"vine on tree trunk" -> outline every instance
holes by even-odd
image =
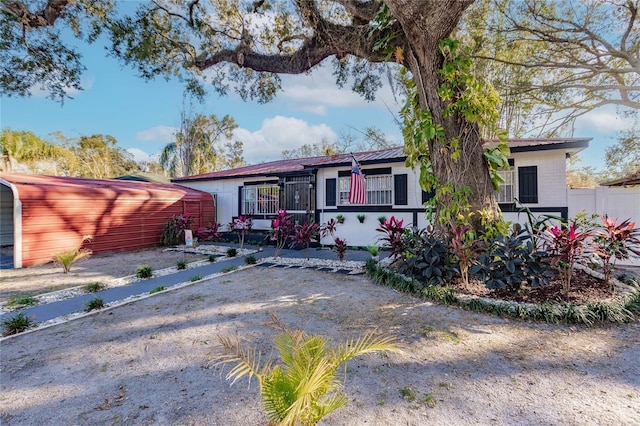
[[[459,137],[447,139],[443,126],[435,123],[430,111],[421,107],[415,82],[407,69],[403,69],[400,74],[408,94],[406,102],[401,112],[404,123],[403,133],[408,166],[420,165],[420,184],[423,189],[435,194],[426,204],[428,217],[431,222],[445,225],[453,221],[459,224],[469,223],[471,216],[476,213],[482,217],[482,212],[471,212],[469,200],[472,191],[467,187],[456,187],[455,182],[440,182],[433,170],[433,164],[430,157],[428,143],[435,139],[443,149],[447,150],[453,161],[459,161],[462,154]],[[439,73],[442,80],[438,93],[445,105],[442,116],[447,117],[457,114],[467,121],[489,129],[499,138],[497,147],[484,147],[484,157],[487,163],[493,187],[497,190],[499,184],[504,181],[497,171],[508,166],[507,158],[510,152],[507,143],[507,135],[505,131],[497,128],[495,124],[498,118],[497,105],[499,100],[497,92],[491,87],[478,81],[473,74],[473,63],[466,50],[460,48],[459,41],[447,38],[440,42],[440,50],[444,58],[444,63]]]

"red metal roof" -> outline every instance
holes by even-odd
[[[54,253],[67,251],[77,246],[84,235],[92,235],[93,239],[83,245],[95,253],[134,250],[159,245],[162,228],[168,219],[175,215],[188,213],[194,219],[193,230],[215,220],[214,200],[211,194],[175,184],[116,180],[112,179],[93,179],[6,173],[0,173],[0,184],[14,188],[13,213],[18,221],[13,222],[14,228],[11,232],[14,248],[14,257],[17,267],[28,266],[49,261]],[[21,208],[16,209],[15,202],[21,203]]]
[[[201,197],[201,192],[184,186],[170,183],[145,182],[111,179],[96,179],[72,177],[50,176],[30,174],[0,172],[0,178],[20,188],[20,193],[24,194],[31,191],[41,192],[55,187],[56,192],[68,191],[77,194],[113,195],[120,194],[143,197],[148,199],[165,197],[169,195],[174,196],[178,193],[182,197],[197,199]]]
[[[204,174],[183,177],[172,179],[173,182],[252,176],[265,175],[277,175],[289,172],[301,171],[305,169],[351,163],[351,153],[333,155],[304,158],[279,160],[227,170],[218,171]],[[571,146],[581,147],[587,145],[591,138],[521,138],[519,139],[510,139],[508,143],[512,150],[533,150],[537,147],[542,150],[547,149],[553,149]],[[360,163],[369,164],[380,162],[388,162],[393,160],[402,161],[407,158],[401,146],[387,149],[372,151],[357,152],[353,154]],[[484,143],[489,146],[497,144],[497,140],[488,140]]]

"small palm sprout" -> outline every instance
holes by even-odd
[[[66,252],[60,252],[53,255],[55,261],[62,265],[63,269],[63,273],[67,274],[70,270],[72,265],[78,261],[84,258],[91,257],[92,251],[88,249],[81,248],[82,244],[86,241],[90,241],[92,238],[91,234],[83,237],[79,245],[73,249]]]
[[[318,335],[309,335],[303,330],[292,330],[285,326],[272,312],[270,325],[282,332],[275,338],[275,346],[280,355],[281,363],[275,365],[273,360],[262,361],[258,348],[244,347],[238,337],[218,336],[223,351],[213,356],[210,364],[215,367],[230,363],[236,365],[226,374],[226,379],[233,383],[245,376],[258,379],[263,406],[271,422],[280,425],[314,425],[329,413],[347,404],[347,397],[339,391],[341,382],[337,375],[338,368],[346,362],[360,355],[381,351],[401,352],[393,337],[377,337],[369,333],[355,340],[351,340],[336,348],[329,348],[325,337]]]

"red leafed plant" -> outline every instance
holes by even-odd
[[[238,236],[238,241],[240,245],[240,248],[242,248],[244,243],[245,236],[251,231],[252,227],[252,218],[247,215],[241,215],[234,219],[233,219],[230,225],[231,230],[236,232]]]
[[[475,238],[475,234],[470,226],[466,225],[458,225],[451,219],[449,231],[450,237],[450,248],[454,256],[458,263],[460,273],[463,284],[466,288],[469,283],[469,270],[471,267],[479,247],[478,242]]]
[[[601,217],[602,223],[602,227],[596,230],[593,242],[596,254],[601,259],[606,282],[610,281],[611,275],[614,269],[616,260],[623,260],[628,259],[632,256],[636,256],[640,257],[640,228],[635,228],[635,223],[628,219],[619,223],[617,219],[612,219],[605,215]]]
[[[397,219],[393,216],[390,218],[384,220],[376,230],[384,234],[384,235],[378,239],[383,242],[383,246],[391,249],[391,257],[397,257],[403,254],[406,248],[406,242],[403,237],[405,230],[403,227],[403,219]]]
[[[332,237],[334,241],[334,247],[331,249],[336,252],[340,261],[344,260],[344,256],[348,247],[345,239],[340,238],[335,235],[336,227],[341,223],[332,218],[325,224],[319,227],[320,235],[324,237],[328,235]]]
[[[211,241],[215,239],[219,239],[221,237],[221,233],[219,231],[219,225],[216,223],[209,223],[209,225],[205,227],[199,227],[196,231],[196,235],[200,241]]]
[[[275,249],[274,257],[278,257],[282,248],[284,247],[288,238],[290,237],[292,226],[291,218],[287,214],[286,210],[279,210],[276,218],[272,221],[271,228],[271,235],[270,239],[275,243]]]
[[[588,229],[580,233],[578,222],[575,220],[567,226],[556,225],[548,227],[541,235],[544,250],[550,255],[551,264],[556,267],[563,287],[563,291],[565,295],[569,292],[572,280],[574,264],[589,253],[589,238],[594,236],[593,231]]]
[[[319,227],[317,223],[305,223],[303,224],[296,224],[294,227],[294,231],[290,238],[292,242],[291,241],[291,246],[300,246],[305,247],[308,261],[309,257],[309,247],[312,242],[316,242],[319,234]]]
[[[339,262],[344,260],[344,258],[345,254],[347,250],[347,244],[346,240],[336,237],[334,240],[335,246],[334,244],[333,250],[337,253]]]

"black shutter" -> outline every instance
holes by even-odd
[[[407,174],[399,174],[394,176],[394,205],[408,205],[408,193],[407,178]]]
[[[244,186],[239,186],[238,189],[238,215],[243,215],[242,206],[243,206],[244,196],[243,198],[244,193],[243,188],[244,190]]]
[[[519,201],[523,203],[538,203],[538,195],[537,172],[537,166],[529,166],[527,167],[518,167],[518,171]]]
[[[326,206],[336,206],[337,185],[337,181],[334,177],[329,179],[326,179],[325,184],[325,190]]]
[[[435,189],[428,192],[423,190],[422,191],[422,204],[423,204],[431,199],[435,196]]]

